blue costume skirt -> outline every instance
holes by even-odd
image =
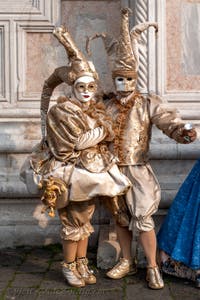
[[[198,160],[185,180],[179,190],[170,208],[162,226],[158,234],[158,244],[160,249],[164,251],[173,259],[181,262],[192,269],[200,269],[200,160]]]

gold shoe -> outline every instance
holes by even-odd
[[[110,278],[115,279],[119,279],[124,277],[128,275],[133,275],[137,273],[137,269],[135,265],[130,263],[130,261],[129,260],[124,258],[120,258],[120,261],[109,271],[105,274]]]
[[[89,270],[88,265],[88,259],[84,257],[85,258],[77,258],[77,269],[85,283],[86,284],[95,284],[96,282],[96,277],[94,275],[92,270]]]
[[[62,271],[65,278],[69,284],[70,285],[74,287],[83,287],[85,286],[85,282],[84,281],[79,273],[76,268],[76,262],[68,263],[62,262]]]
[[[154,266],[156,267],[147,267],[147,274],[146,279],[148,283],[148,287],[152,289],[160,289],[164,288],[164,283],[159,270],[158,266]]]

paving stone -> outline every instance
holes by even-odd
[[[0,266],[11,266],[15,267],[20,265],[23,262],[24,256],[22,253],[17,253],[15,249],[10,249],[6,250],[0,251]]]
[[[88,286],[83,289],[82,288],[79,292],[79,298],[77,299],[84,300],[92,299],[99,300],[101,299],[105,300],[124,299],[124,293],[123,289],[119,289],[118,290],[117,285],[115,282],[115,288],[102,288],[100,289],[96,287],[90,287]]]
[[[60,252],[55,254],[52,259],[54,261],[62,261],[63,259],[63,255],[62,251]]]
[[[2,285],[6,286],[9,281],[12,280],[13,276],[14,277],[15,272],[16,271],[11,268],[7,267],[4,267],[0,269],[0,275],[1,273],[0,280],[0,286],[4,286]]]
[[[26,288],[22,287],[24,288],[9,288],[6,292],[4,299],[7,300],[35,300],[37,297],[37,289],[31,288]]]
[[[113,280],[106,277],[106,271],[96,268],[96,252],[88,253],[90,267],[94,270],[98,282],[94,285],[88,285],[83,288],[73,288],[67,284],[63,277],[60,262],[62,253],[55,252],[60,250],[52,246],[52,248],[34,247],[25,248],[25,252],[21,249],[9,249],[4,252],[6,258],[8,258],[4,266],[1,266],[0,287],[0,300],[7,300],[67,300],[112,300],[116,299],[123,300],[177,300],[181,299],[188,300],[200,300],[200,290],[195,288],[193,283],[189,282],[170,276],[164,276],[165,288],[161,290],[150,290],[147,286],[145,279],[147,270],[139,268],[137,274],[118,280]],[[14,265],[14,257],[17,257],[17,261]]]
[[[48,272],[45,277],[43,281],[42,282],[40,287],[46,289],[51,289],[55,287],[65,289],[67,285],[68,286],[62,274],[61,269],[60,272],[57,272],[53,270],[53,271]]]
[[[53,290],[54,286],[60,290],[60,297],[71,297],[68,299],[76,299],[75,296],[78,295],[78,299],[98,299],[102,298],[106,300],[113,299],[123,299],[118,297],[123,295],[123,280],[118,280],[116,285],[116,281],[106,278],[102,271],[95,274],[97,278],[97,283],[94,285],[89,285],[83,288],[79,289],[72,289],[63,278],[61,271],[58,273],[54,270],[49,272],[48,272],[40,287],[42,289],[49,291]],[[113,298],[111,298],[111,293]]]
[[[122,289],[124,284],[124,280],[122,279],[117,280],[113,280],[109,278],[106,276],[106,272],[101,270],[96,270],[95,275],[97,279],[97,284],[96,282],[95,287],[99,289],[103,289],[108,290],[108,289],[113,290],[117,289],[118,290]]]
[[[44,274],[37,273],[33,274],[27,273],[24,273],[20,274],[16,274],[15,278],[12,284],[12,287],[23,288],[27,289],[28,288],[39,286],[44,276]]]
[[[53,250],[43,247],[45,248],[34,248],[30,253],[28,257],[28,258],[43,259],[49,260],[53,255],[54,254]]]
[[[195,288],[193,282],[187,281],[183,279],[175,278],[171,277],[173,278],[169,280],[172,281],[168,283],[173,299],[178,300],[182,298],[182,299],[187,300],[200,300],[200,289]]]
[[[7,285],[6,286],[5,282],[0,282],[0,290],[3,291]]]
[[[78,290],[80,289],[62,289],[55,287],[57,288],[49,289],[40,289],[38,292],[38,296],[37,300],[71,300],[75,300],[79,299],[78,296]]]
[[[126,293],[125,299],[128,300],[152,300],[173,300],[168,286],[165,286],[164,289],[158,290],[152,290],[147,287],[147,283],[145,281],[134,284],[131,284],[127,285],[125,293]]]
[[[49,261],[47,259],[39,258],[29,258],[19,267],[18,271],[21,272],[30,272],[28,273],[34,272],[38,272],[36,273],[42,272],[46,272],[49,267]]]
[[[61,261],[53,261],[50,266],[50,269],[48,270],[53,271],[61,272],[62,268],[61,263]]]
[[[133,275],[125,277],[124,279],[127,285],[132,284],[138,283],[141,282],[145,282],[146,274],[146,269],[141,269],[140,267],[137,271],[137,273]]]
[[[26,256],[33,250],[33,247],[29,246],[20,246],[12,249],[19,255]]]
[[[0,287],[0,299],[2,299],[2,296],[4,291],[4,287]]]
[[[98,300],[101,299],[108,300],[119,299],[123,299],[124,294],[124,290],[123,288],[124,284],[124,280],[122,279],[116,281],[111,279],[107,277],[106,276],[104,271],[99,271],[97,270],[95,274],[95,275],[97,279],[97,283],[94,285],[88,285],[85,287],[79,290],[79,297],[81,297],[77,299],[85,300],[88,299],[94,299]]]

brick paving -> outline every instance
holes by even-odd
[[[5,249],[0,251],[0,268],[1,272],[0,281],[0,300],[58,300],[88,300],[92,299],[99,300],[113,300],[117,299],[122,300],[181,300],[200,300],[200,289],[195,288],[193,283],[180,279],[168,276],[164,276],[165,288],[161,290],[152,290],[148,289],[145,280],[145,269],[139,269],[136,275],[117,280],[111,280],[105,276],[105,271],[97,269],[94,250],[88,254],[90,266],[94,271],[97,277],[97,284],[84,287],[85,288],[73,288],[67,285],[63,278],[61,271],[60,263],[62,259],[62,251],[60,245],[51,245],[46,247],[21,247],[14,249]]]

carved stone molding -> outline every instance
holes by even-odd
[[[149,28],[148,31],[144,32],[141,37],[141,41],[139,46],[139,50],[140,62],[138,74],[138,86],[139,90],[143,93],[147,93],[150,91],[156,91],[156,44],[155,33],[153,28]],[[133,16],[130,19],[130,28],[137,24],[148,21],[156,22],[156,5],[155,0],[150,1],[146,0],[142,0],[130,1],[122,1],[122,4],[127,6],[131,8],[133,12]]]
[[[200,72],[192,73],[186,65],[187,59],[191,59],[190,55],[197,53],[199,49],[195,49],[199,43],[199,33],[197,24],[200,14],[200,5],[199,1],[185,1],[179,0],[175,2],[171,0],[169,1],[163,1],[159,0],[157,3],[157,9],[159,28],[157,64],[158,66],[157,70],[159,75],[157,78],[158,91],[162,98],[170,103],[179,109],[186,119],[200,119],[197,112],[200,108]],[[191,52],[190,53],[185,49],[189,48]],[[196,42],[196,47],[195,44],[195,36],[197,37]],[[197,71],[198,65],[195,71]]]
[[[34,95],[30,94],[26,95],[25,91],[25,81],[30,82],[31,79],[26,77],[27,50],[28,48],[26,37],[27,33],[37,33],[39,34],[52,32],[54,26],[59,23],[60,13],[59,14],[61,0],[8,0],[6,1],[0,0],[0,73],[1,77],[0,90],[0,105],[3,109],[2,114],[11,117],[14,112],[15,117],[19,117],[15,113],[16,107],[27,107],[32,109],[40,107],[36,104],[36,100],[39,100],[39,92]],[[25,115],[29,112],[24,110]]]
[[[41,24],[37,26],[36,27],[34,23],[29,23],[28,26],[18,22],[17,29],[17,71],[19,79],[19,83],[17,87],[17,100],[19,107],[23,107],[28,105],[25,104],[31,105],[35,105],[31,102],[39,101],[41,96],[41,89],[35,92],[27,92],[27,90],[26,83],[32,79],[28,79],[26,72],[27,72],[27,64],[29,64],[29,68],[33,67],[31,61],[28,61],[27,56],[27,49],[28,45],[27,40],[27,35],[32,35],[34,40],[34,35],[37,34],[37,35],[42,34],[42,35],[47,34],[51,34],[53,30],[54,26],[50,25]],[[42,55],[39,52],[38,55]]]
[[[147,51],[148,45],[147,38],[148,40],[147,33],[148,32],[143,32],[141,36],[141,39],[144,46],[139,47],[139,55],[140,61],[138,75],[139,73],[138,82],[138,87],[141,92],[147,92],[148,78],[148,58]],[[136,24],[146,22],[148,19],[148,1],[146,0],[142,0],[144,1],[135,1],[135,20]]]
[[[0,0],[0,18],[7,18],[15,20],[19,20],[30,21],[34,20],[37,21],[43,20],[47,21],[51,23],[55,23],[57,21],[58,15],[59,10],[60,0],[9,0],[3,1],[5,0]]]
[[[9,98],[9,75],[7,71],[9,68],[9,38],[8,33],[9,29],[9,23],[5,21],[0,21],[0,102],[7,102]]]

